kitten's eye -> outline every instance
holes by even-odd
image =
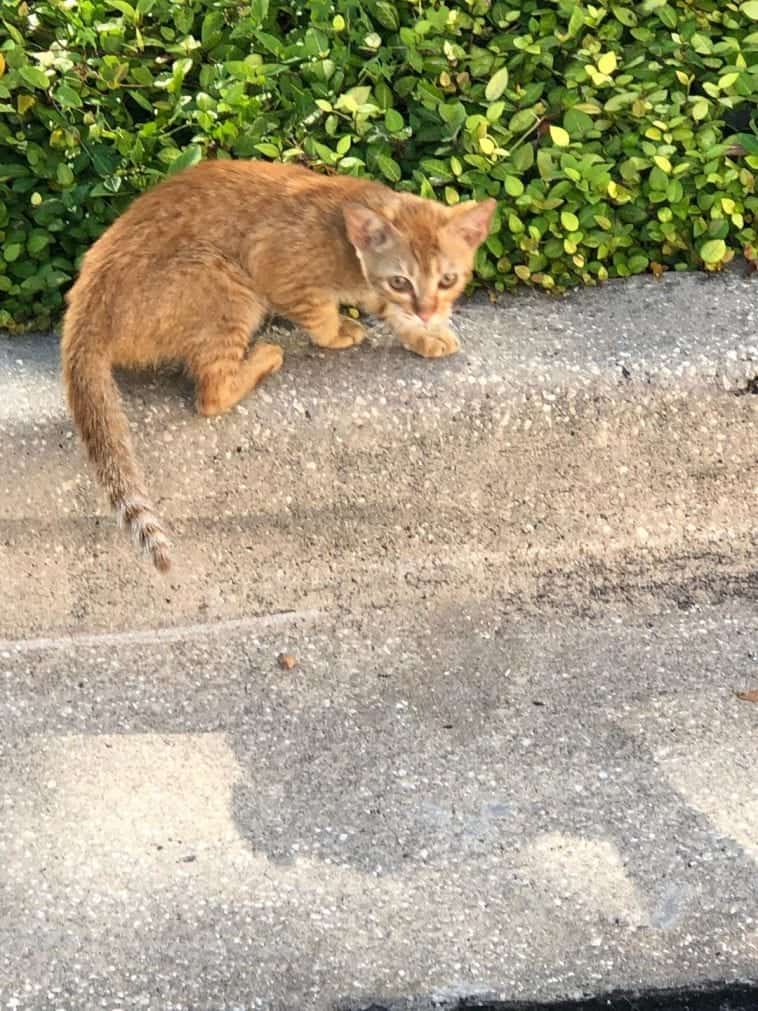
[[[394,290],[398,292],[406,292],[412,290],[411,282],[406,278],[399,275],[389,277],[389,286]]]
[[[441,276],[438,285],[440,289],[449,289],[458,281],[458,275],[451,273],[446,273]]]

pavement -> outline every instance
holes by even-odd
[[[621,988],[675,987],[713,980],[758,980],[758,704],[738,695],[758,689],[758,316],[755,284],[738,272],[623,282],[554,299],[534,295],[464,304],[456,321],[465,349],[452,359],[428,363],[395,348],[381,332],[353,351],[325,354],[281,326],[286,366],[225,419],[206,420],[191,413],[191,389],[177,376],[124,377],[122,388],[148,484],[173,533],[175,567],[167,581],[139,559],[111,519],[72,434],[61,398],[54,337],[0,338],[0,844],[0,1008],[219,1011],[238,1009],[451,1009],[475,1002],[569,998]]]

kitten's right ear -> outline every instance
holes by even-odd
[[[348,238],[359,253],[370,250],[377,252],[389,244],[392,230],[391,224],[379,214],[360,204],[344,204],[343,212]]]
[[[450,209],[450,222],[446,227],[457,234],[474,250],[487,238],[497,203],[493,197],[480,202],[470,201],[457,205]]]

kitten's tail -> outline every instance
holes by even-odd
[[[95,346],[91,335],[85,335],[74,321],[65,320],[61,351],[64,381],[69,405],[75,422],[99,480],[106,490],[121,526],[126,527],[135,543],[152,561],[158,571],[167,572],[170,567],[169,542],[162,524],[142,488],[142,481],[132,449],[127,421],[105,349]]]

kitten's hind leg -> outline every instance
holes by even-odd
[[[225,413],[252,391],[262,379],[278,370],[283,363],[283,351],[278,345],[258,341],[248,352],[249,337],[260,325],[265,315],[265,308],[248,294],[236,301],[231,299],[224,302],[223,319],[211,322],[195,340],[193,353],[187,364],[196,382],[198,412],[207,416]]]
[[[199,413],[208,416],[221,414],[230,410],[258,385],[263,378],[279,370],[283,362],[283,352],[280,346],[269,343],[259,342],[253,346],[249,353],[242,361],[222,358],[204,367],[197,380],[197,405]]]
[[[287,313],[290,320],[307,330],[312,341],[316,346],[331,349],[345,349],[360,343],[365,337],[364,327],[357,321],[340,314],[336,302],[327,298],[310,298],[301,302],[295,309]]]

